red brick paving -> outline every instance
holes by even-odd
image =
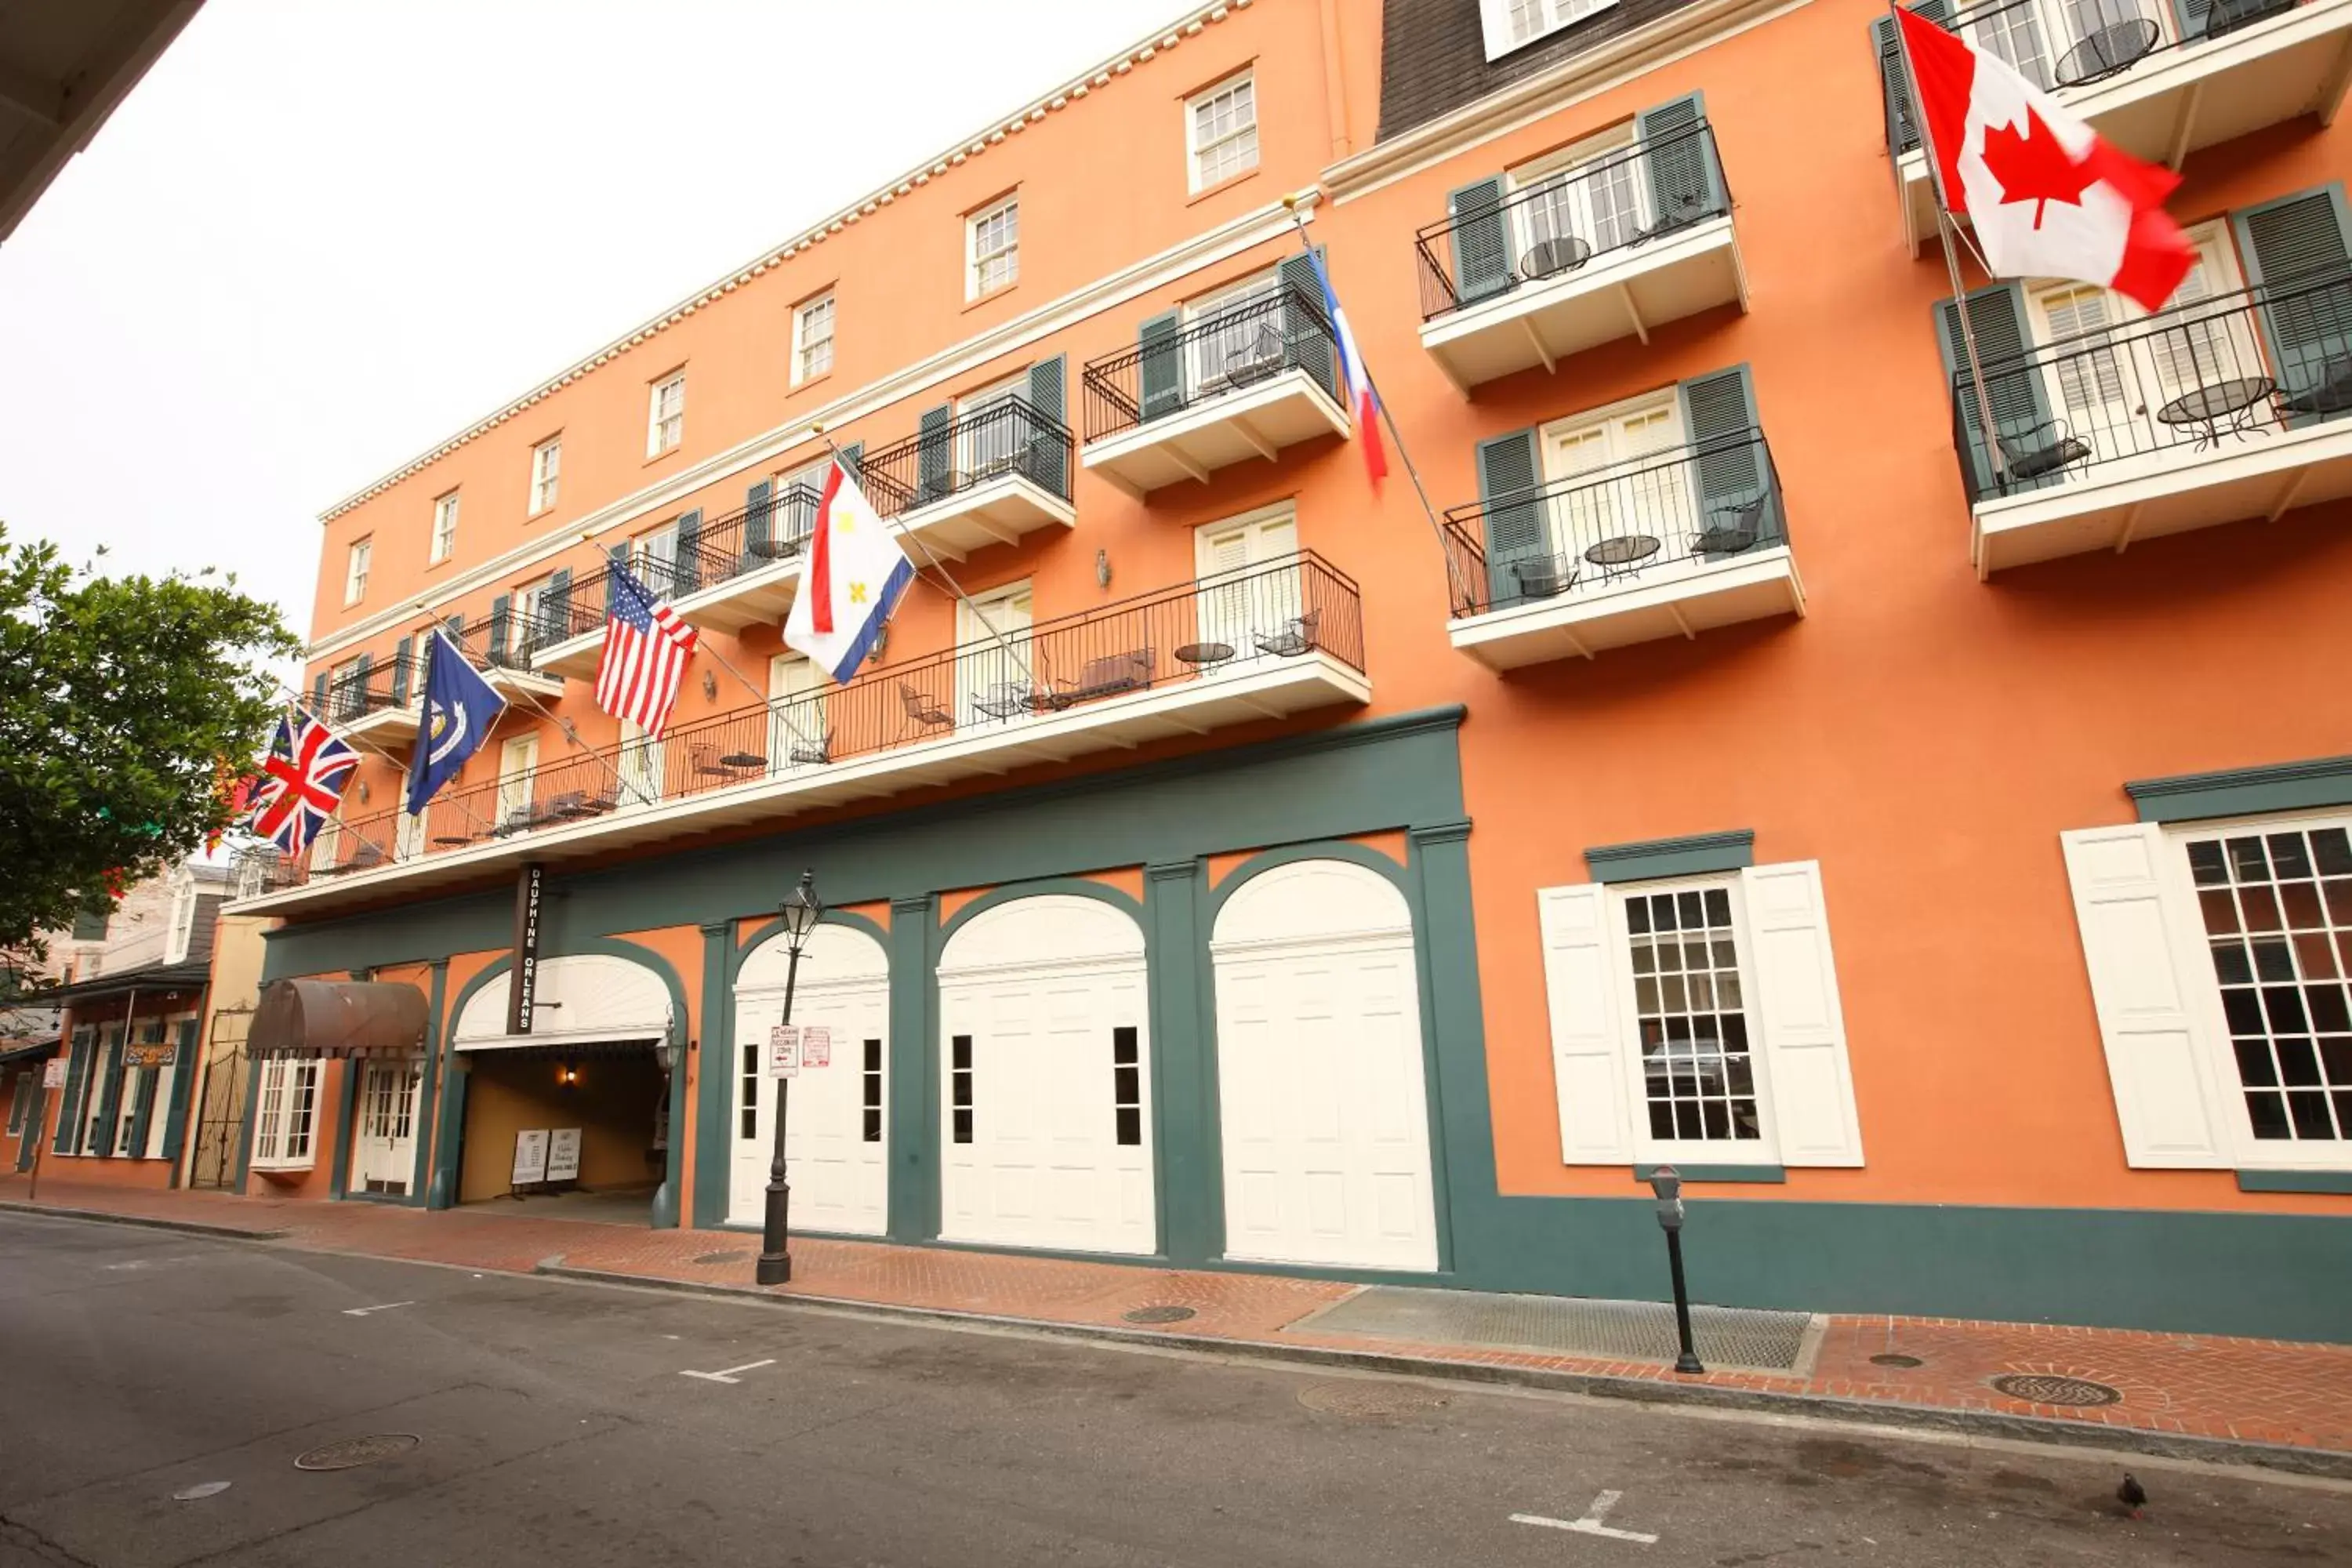
[[[1196,1315],[1155,1331],[1212,1342],[1276,1342],[1469,1363],[2068,1420],[2155,1432],[2352,1452],[2352,1347],[2207,1335],[1916,1318],[1832,1316],[1810,1376],[1719,1371],[1685,1380],[1660,1363],[1582,1359],[1544,1352],[1428,1343],[1285,1327],[1353,1292],[1354,1285],[1268,1275],[1176,1270],[940,1248],[805,1238],[793,1242],[794,1281],[773,1293],[994,1315],[1058,1324],[1128,1327],[1123,1314],[1145,1305],[1187,1305]],[[437,1214],[398,1205],[89,1186],[45,1180],[40,1205],[284,1233],[279,1244],[522,1273],[558,1253],[573,1268],[683,1282],[748,1287],[759,1239],[739,1231],[651,1230],[473,1208]],[[1986,1380],[2004,1373],[2053,1373],[2088,1378],[2122,1391],[2118,1405],[2086,1409],[2039,1405],[1997,1394]],[[0,1201],[24,1201],[25,1178],[0,1176]],[[1918,1368],[1883,1367],[1869,1359],[1886,1352],[1919,1357]]]

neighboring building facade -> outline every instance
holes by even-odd
[[[293,1055],[262,1095],[253,1164],[314,1190],[441,1205],[507,1190],[516,1131],[582,1124],[604,1185],[643,1186],[656,1224],[755,1225],[772,1125],[759,1056],[785,981],[774,909],[805,866],[835,911],[802,963],[794,1018],[832,1027],[834,1060],[793,1085],[795,1221],[821,1232],[1601,1296],[1661,1291],[1644,1172],[1675,1163],[1704,1203],[1690,1233],[1694,1290],[1717,1300],[2352,1338],[2351,761],[2329,677],[2352,551],[2352,286],[2339,131],[2352,0],[2176,9],[2160,0],[2086,52],[2076,7],[2010,0],[1958,18],[2138,153],[2179,161],[2200,270],[2158,316],[2080,286],[2000,285],[1971,296],[1993,439],[1953,373],[1957,324],[1878,9],[1841,0],[1257,0],[1204,9],[864,199],[328,511],[309,678],[345,731],[398,757],[414,742],[424,632],[446,623],[513,700],[487,747],[419,819],[398,814],[401,767],[374,756],[307,865],[259,872],[239,910],[275,917],[267,976],[408,982],[428,998],[423,1042],[350,1062]],[[837,689],[780,643],[830,438],[924,567],[869,670]],[[703,650],[666,737],[623,732],[592,700],[608,560],[625,559],[702,629]],[[1296,193],[1415,467],[1370,489],[1286,193]],[[519,872],[541,867],[536,1015],[520,1029],[509,995]]]

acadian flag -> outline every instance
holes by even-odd
[[[1340,374],[1356,428],[1355,434],[1361,440],[1369,476],[1376,490],[1388,468],[1378,420],[1381,405],[1362,362],[1351,328],[1339,303],[1320,254],[1311,247],[1307,250],[1338,347]]]
[[[876,515],[852,477],[837,458],[827,472],[807,553],[803,579],[784,625],[783,640],[845,684],[856,674],[899,597],[914,578],[914,568],[896,541],[893,530]]]

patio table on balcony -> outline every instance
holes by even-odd
[[[1173,649],[1172,656],[1178,661],[1204,670],[1233,659],[1236,651],[1231,645],[1221,642],[1202,642],[1182,645]]]
[[[2217,446],[2223,433],[2242,436],[2263,427],[2264,421],[2254,412],[2276,392],[2276,382],[2267,375],[2225,380],[2195,388],[2161,405],[2155,416],[2161,424],[2195,429],[2199,436],[2198,449]]]
[[[1605,579],[1632,574],[1662,549],[1661,541],[1652,535],[1633,533],[1601,540],[1584,550],[1584,560],[1602,571]]]
[[[2058,59],[2054,79],[2059,87],[2078,87],[2098,82],[2130,68],[2153,50],[2161,37],[2158,24],[2141,16],[2095,26]]]

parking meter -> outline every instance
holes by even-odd
[[[1685,1210],[1680,1197],[1681,1177],[1672,1165],[1663,1165],[1655,1168],[1649,1180],[1657,1199],[1657,1217],[1662,1228],[1669,1232],[1678,1231],[1684,1223]]]
[[[1696,1373],[1705,1371],[1695,1351],[1679,1234],[1685,1222],[1685,1208],[1681,1197],[1682,1177],[1671,1164],[1655,1167],[1648,1177],[1656,1198],[1656,1216],[1666,1239],[1680,1351],[1675,1368],[1678,1373]]]

